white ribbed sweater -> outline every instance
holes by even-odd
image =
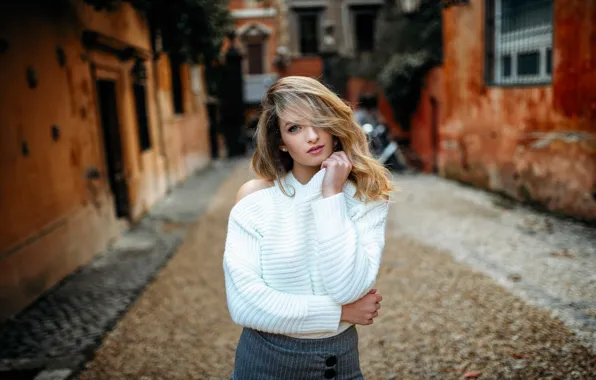
[[[303,338],[318,338],[332,336],[346,330],[351,325],[340,322],[341,306],[359,299],[374,286],[384,246],[388,203],[383,201],[366,203],[354,198],[355,186],[347,181],[342,193],[326,198],[322,197],[323,168],[306,184],[301,184],[290,172],[282,181],[288,194],[295,193],[294,197],[285,196],[277,183],[273,187],[255,192],[240,200],[233,208],[230,214],[223,264],[229,313],[236,324],[258,330]]]

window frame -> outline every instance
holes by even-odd
[[[553,4],[552,11],[551,25],[542,25],[509,32],[502,32],[503,8],[503,0],[486,0],[485,5],[485,27],[488,31],[492,31],[492,37],[487,31],[485,58],[487,62],[485,80],[489,86],[514,87],[552,85],[554,75],[552,68],[554,37],[555,30],[554,25],[554,1],[550,0]],[[538,67],[539,73],[535,75],[518,75],[518,59],[520,54],[538,52],[539,54]],[[503,72],[504,68],[502,60],[508,56],[510,60],[509,77],[504,77]],[[546,72],[549,65],[549,54],[550,60],[551,73]],[[487,9],[494,4],[494,10]],[[492,26],[487,23],[493,22]]]

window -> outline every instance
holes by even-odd
[[[133,89],[135,102],[137,122],[138,128],[138,133],[139,143],[141,151],[145,151],[151,148],[151,141],[150,136],[148,119],[147,112],[147,107],[146,90],[145,85],[137,83],[133,85]]]
[[[544,84],[552,81],[553,0],[486,0],[485,16],[486,20],[486,79],[489,84],[506,85]]]
[[[299,43],[300,53],[304,55],[313,55],[319,53],[319,38],[320,30],[319,11],[297,11]]]
[[[264,71],[263,66],[263,53],[264,55],[263,43],[247,43],[248,68],[248,74],[263,74]]]
[[[370,9],[358,10],[354,11],[354,22],[355,44],[356,52],[366,52],[374,50],[375,40],[375,33],[377,13],[376,10]]]
[[[181,61],[175,58],[171,58],[170,62],[171,62],[170,68],[171,74],[171,88],[173,103],[174,114],[184,114],[183,95],[183,91],[181,73]]]

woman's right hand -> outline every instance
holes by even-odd
[[[377,290],[372,288],[365,296],[350,304],[342,305],[341,318],[340,318],[342,322],[347,322],[352,324],[369,325],[373,323],[373,319],[378,316],[378,310],[381,308],[380,303],[382,299],[381,295],[376,294]]]

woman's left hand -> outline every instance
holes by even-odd
[[[322,188],[323,197],[329,197],[340,193],[343,189],[343,187],[352,169],[352,164],[345,152],[339,151],[340,152],[335,152],[321,164],[321,169],[325,168],[326,172],[323,179]]]

